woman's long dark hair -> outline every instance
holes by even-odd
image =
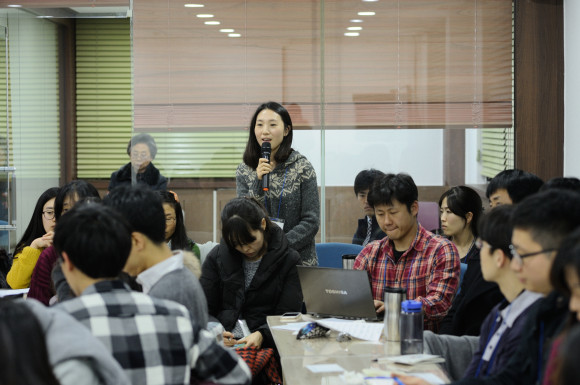
[[[257,230],[262,231],[262,219],[266,220],[266,226],[264,230],[264,239],[267,245],[271,237],[271,230],[274,225],[270,220],[266,211],[262,204],[252,197],[245,197],[241,198],[235,198],[227,203],[222,211],[221,217],[222,229],[222,237],[229,249],[233,251],[237,245],[244,245],[255,241],[255,238],[251,232]]]
[[[483,207],[481,198],[476,191],[466,186],[455,186],[441,195],[439,202],[439,207],[441,207],[443,200],[447,197],[447,205],[450,211],[456,215],[459,216],[465,220],[465,225],[467,225],[467,215],[470,211],[472,214],[472,219],[470,225],[470,229],[476,238],[478,235],[477,225],[483,212]]]
[[[32,384],[55,385],[59,383],[52,370],[50,363],[45,340],[45,336],[40,323],[34,314],[23,301],[17,301],[10,299],[0,299],[0,383],[4,385]]]
[[[286,161],[293,150],[291,147],[293,136],[293,127],[291,118],[285,107],[276,102],[270,101],[271,102],[264,103],[257,108],[252,118],[249,129],[248,127],[249,135],[245,151],[243,155],[243,161],[245,164],[253,169],[257,168],[261,154],[261,148],[255,135],[255,129],[257,117],[260,112],[266,109],[270,110],[276,113],[281,117],[285,129],[288,129],[288,134],[284,137],[274,158],[277,163],[282,163]]]
[[[180,250],[187,249],[187,243],[188,239],[184,221],[182,208],[180,204],[176,199],[174,193],[167,191],[156,191],[162,197],[162,203],[166,203],[171,205],[175,211],[176,221],[175,231],[169,240],[171,243],[171,250]]]
[[[58,192],[55,201],[55,218],[58,222],[58,220],[62,214],[63,209],[64,201],[67,197],[71,197],[76,195],[77,201],[86,198],[95,198],[100,201],[100,196],[97,189],[91,184],[83,180],[74,180],[61,187]]]
[[[51,199],[56,197],[59,189],[56,187],[52,187],[43,192],[38,199],[31,218],[29,224],[17,245],[16,246],[13,255],[20,253],[26,246],[28,246],[36,239],[43,236],[46,232],[43,225],[42,214],[44,205]]]

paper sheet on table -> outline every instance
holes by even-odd
[[[340,332],[346,333],[355,338],[370,341],[379,341],[384,327],[384,323],[371,323],[360,320],[346,320],[331,318],[320,320],[315,321],[321,325]]]
[[[287,330],[295,332],[297,332],[309,322],[293,322],[289,323],[271,327],[274,329]]]
[[[313,365],[308,365],[305,367],[311,371],[311,372],[316,373],[337,372],[344,372],[344,370],[340,365],[336,364],[315,364]]]
[[[0,298],[3,297],[7,296],[22,295],[26,294],[29,292],[29,288],[24,288],[26,289],[0,289]]]

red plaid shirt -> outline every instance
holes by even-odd
[[[395,264],[393,257],[393,244],[387,236],[381,240],[369,243],[360,253],[355,260],[354,269],[367,270],[371,281],[373,296],[375,300],[384,301],[384,287],[397,288],[407,288],[407,299],[414,299],[422,302],[425,316],[425,329],[437,331],[438,323],[446,314],[451,305],[454,296],[459,286],[460,268],[460,258],[456,248],[451,241],[433,234],[425,229],[419,224],[416,236],[410,247]]]

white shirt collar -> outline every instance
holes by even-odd
[[[511,328],[513,324],[522,312],[526,310],[529,306],[539,299],[542,298],[542,294],[537,293],[529,291],[523,291],[520,295],[513,300],[511,304],[500,312],[506,324]]]
[[[183,253],[180,251],[176,251],[172,256],[142,272],[137,276],[136,281],[142,285],[143,293],[147,294],[156,283],[164,276],[170,272],[184,268],[183,259]]]

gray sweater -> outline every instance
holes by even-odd
[[[284,219],[284,231],[291,247],[299,252],[303,265],[318,265],[315,249],[315,236],[318,231],[320,222],[320,204],[315,170],[308,160],[294,149],[288,159],[283,163],[277,164],[275,168],[270,174],[269,191],[265,194],[262,188],[261,181],[258,180],[256,171],[242,162],[238,167],[236,173],[237,197],[253,196],[259,199],[265,206],[270,216]]]

